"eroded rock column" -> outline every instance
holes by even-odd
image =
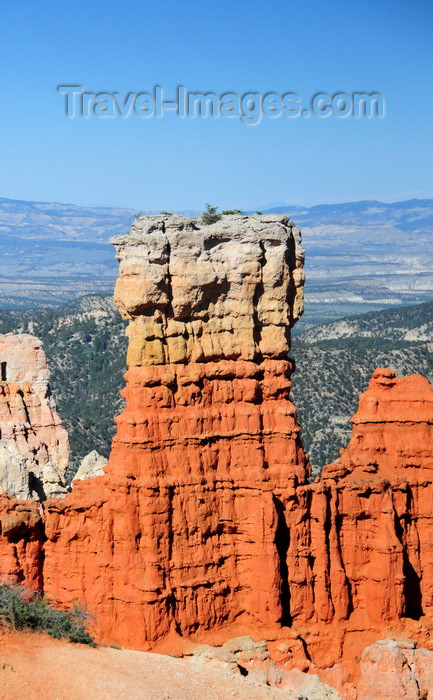
[[[121,642],[139,646],[175,631],[184,634],[220,627],[239,619],[255,628],[278,623],[284,615],[286,559],[283,498],[299,484],[305,484],[310,469],[301,446],[295,409],[289,398],[292,363],[288,360],[290,329],[303,310],[303,252],[298,231],[285,216],[229,216],[208,227],[175,215],[137,218],[130,234],[113,239],[120,265],[114,300],[125,318],[130,320],[125,396],[126,408],[117,419],[118,428],[105,476],[76,486],[62,513],[49,521],[47,552],[53,551],[60,562],[73,552],[80,574],[79,591],[112,638],[117,625]],[[78,590],[50,568],[49,552],[45,569],[46,583],[62,598]],[[75,515],[79,501],[81,515]]]

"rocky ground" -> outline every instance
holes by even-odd
[[[293,700],[300,697],[298,691],[282,690],[257,684],[244,677],[234,675],[228,671],[206,665],[197,661],[192,661],[156,654],[103,647],[95,648],[58,641],[45,635],[32,633],[2,633],[0,637],[0,697],[9,700],[122,700]],[[310,700],[338,698],[337,694],[319,694],[313,689]]]
[[[433,679],[433,652],[419,648],[412,641],[380,640],[365,649],[360,660],[356,683],[347,682],[340,694],[313,674],[309,675],[293,670],[287,674],[286,688],[270,687],[252,675],[246,678],[230,669],[228,664],[216,664],[223,649],[215,649],[215,657],[198,650],[195,657],[179,658],[172,656],[106,647],[95,648],[53,639],[45,634],[30,632],[13,632],[2,629],[0,633],[0,698],[10,700],[150,700],[427,700],[432,697]]]

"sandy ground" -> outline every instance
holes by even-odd
[[[0,700],[265,700],[288,700],[294,697],[290,692],[257,685],[245,678],[195,662],[157,654],[101,647],[95,648],[58,641],[44,635],[33,633],[1,633],[0,638]]]

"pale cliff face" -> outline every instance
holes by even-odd
[[[290,329],[303,312],[304,256],[299,232],[286,216],[225,216],[217,223],[207,226],[180,216],[141,216],[134,222],[130,234],[112,239],[120,262],[118,279],[115,290],[115,301],[124,318],[136,319],[129,329],[130,344],[127,363],[135,366],[208,361],[222,359],[252,359],[285,357],[290,347]]]
[[[13,383],[20,382],[48,382],[50,374],[47,365],[45,353],[40,340],[32,335],[25,334],[8,333],[0,336],[0,364],[5,366],[2,370],[1,380]]]
[[[69,459],[69,444],[67,432],[62,426],[56,410],[56,406],[49,389],[49,379],[50,375],[41,341],[32,335],[8,333],[0,336],[0,437],[3,448],[0,455],[0,482],[7,484],[5,488],[8,493],[21,497],[40,496],[63,496],[66,490],[61,484]],[[29,488],[23,490],[22,482],[29,481],[29,472],[33,475]]]

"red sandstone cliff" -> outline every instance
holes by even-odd
[[[309,466],[300,442],[295,410],[290,400],[290,328],[302,310],[302,252],[297,231],[285,217],[228,217],[206,228],[180,216],[138,218],[129,236],[115,238],[121,271],[114,299],[130,323],[124,411],[117,419],[118,429],[105,475],[77,484],[66,500],[48,500],[44,520],[45,543],[34,510],[22,516],[19,503],[4,499],[2,514],[18,519],[11,529],[1,526],[0,559],[3,575],[35,584],[43,578],[45,592],[66,604],[78,598],[95,614],[98,640],[146,649],[175,634],[218,643],[238,628],[269,640],[272,656],[285,667],[316,665],[340,685],[365,646],[388,634],[412,636],[428,646],[432,623],[433,553],[429,535],[433,516],[433,390],[426,380],[417,376],[398,379],[388,370],[377,370],[354,418],[353,437],[337,462],[324,468],[322,478],[308,484]]]
[[[340,660],[354,667],[353,659],[366,645],[379,639],[384,634],[416,638],[429,648],[432,625],[433,548],[430,535],[433,513],[433,390],[428,381],[419,375],[397,379],[391,370],[379,369],[374,373],[367,391],[361,397],[358,410],[353,419],[353,433],[350,443],[336,463],[325,467],[320,478],[313,484],[298,488],[287,518],[291,538],[288,553],[289,590],[291,595],[290,614],[294,626],[302,633],[313,661],[321,666],[331,666]]]

